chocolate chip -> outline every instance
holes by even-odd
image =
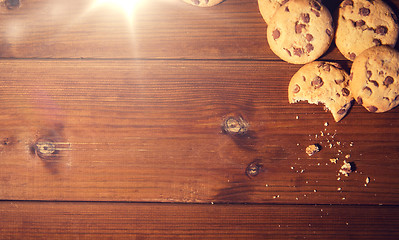
[[[359,9],[359,14],[362,16],[368,16],[370,13],[370,9],[363,7]]]
[[[399,95],[397,95],[394,100],[394,101],[398,101],[399,99]]]
[[[209,0],[205,0],[205,4],[208,4],[209,2]]]
[[[286,12],[290,12],[290,11],[288,7],[286,7],[285,10]]]
[[[357,21],[353,24],[357,27],[361,27],[361,26],[365,25],[365,21],[361,20]]]
[[[396,24],[398,24],[398,20],[397,16],[393,13],[391,13],[391,16],[393,20],[395,23]]]
[[[294,93],[296,94],[297,93],[300,91],[300,87],[297,83],[294,87],[293,92]]]
[[[367,80],[368,78],[369,80],[372,75],[372,72],[368,70],[366,73]]]
[[[353,60],[356,58],[356,54],[354,53],[349,53],[349,57],[352,61]]]
[[[313,35],[311,34],[306,34],[306,36],[305,37],[308,42],[312,41],[313,39]]]
[[[294,48],[294,55],[296,55],[300,57],[303,53],[303,49],[301,48]]]
[[[361,96],[360,98],[359,96],[356,100],[358,104],[362,105],[363,103]]]
[[[313,45],[309,43],[309,44],[306,45],[306,49],[308,53],[309,53],[314,50],[314,46]]]
[[[338,69],[342,69],[341,65],[339,63],[331,62],[330,65]]]
[[[344,82],[344,79],[337,79],[335,80],[334,80],[337,85],[338,83],[338,85]]]
[[[391,76],[387,76],[383,82],[383,85],[387,87],[394,82],[394,80]]]
[[[317,75],[311,83],[311,87],[312,86],[316,89],[321,88],[319,87],[323,86],[324,83],[321,77],[318,76]]]
[[[283,49],[287,51],[285,52],[287,52],[289,56],[292,56],[291,52],[287,49],[285,48]]]
[[[280,36],[280,31],[277,29],[275,29],[272,33],[272,35],[274,39],[275,40],[279,38]]]
[[[311,1],[310,3],[312,8],[313,8],[319,11],[321,10],[321,6],[319,2],[315,1]]]
[[[330,72],[331,66],[330,68],[330,64],[326,63],[323,65],[323,70],[329,72]]]
[[[349,96],[350,92],[347,88],[343,88],[342,91],[342,95],[345,96]]]
[[[345,108],[341,108],[337,113],[337,114],[342,115],[346,113],[346,109]]]
[[[296,22],[295,25],[295,33],[299,34],[303,31],[301,30],[306,28],[306,25],[304,24],[299,24],[299,22]]]
[[[380,27],[379,25],[376,29],[376,33],[380,35],[386,35],[388,31],[388,28],[385,26],[380,25]]]
[[[191,0],[193,4],[198,5],[200,4],[200,0]]]
[[[310,21],[310,15],[307,13],[301,13],[300,18],[304,23],[309,23]]]
[[[332,31],[330,29],[326,29],[326,33],[328,36],[332,36]]]
[[[367,97],[371,96],[372,92],[372,90],[368,87],[364,87],[363,90],[365,96]]]
[[[374,106],[368,106],[367,109],[369,112],[374,112],[378,111],[378,108]]]
[[[282,5],[283,5],[288,2],[290,1],[288,0],[283,0],[281,4]]]
[[[320,17],[320,12],[313,9],[310,10],[317,16],[315,17]]]
[[[371,82],[374,86],[379,87],[379,85],[377,81],[371,80],[370,79],[370,84]]]
[[[306,82],[306,78],[307,77],[303,76],[303,81]]]
[[[342,3],[342,7],[351,6],[353,6],[353,1],[351,0],[346,0]]]
[[[373,39],[373,44],[374,42],[375,46],[381,46],[382,44],[381,40],[377,39]]]

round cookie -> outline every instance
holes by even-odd
[[[224,1],[225,0],[182,0],[185,2],[191,4],[195,6],[202,7],[210,7],[218,4]]]
[[[332,18],[329,10],[318,1],[314,0],[297,0],[285,3],[282,7],[278,8],[276,12],[271,19],[267,29],[267,40],[272,51],[283,60],[295,64],[304,64],[315,60],[327,51],[332,41],[334,31]]]
[[[399,52],[388,46],[375,46],[364,51],[357,57],[353,63],[351,71],[351,79],[349,87],[356,101],[363,106],[370,112],[385,112],[390,110],[399,104]]]
[[[305,65],[298,70],[291,79],[288,89],[288,97],[290,103],[295,103],[299,101],[306,101],[311,104],[317,104],[321,103],[325,105],[325,109],[330,111],[333,117],[336,122],[340,121],[348,112],[352,104],[353,98],[348,86],[349,82],[349,76],[341,67],[338,63],[315,61]]]
[[[395,46],[398,36],[398,22],[397,17],[390,7],[381,0],[344,0],[340,5],[338,12],[335,40],[336,45],[340,52],[348,59],[353,61],[357,56],[367,49],[374,46],[385,45]]]
[[[290,0],[258,0],[258,2],[259,10],[264,20],[267,24],[269,23],[272,17],[278,8],[285,4],[285,3],[289,1]]]

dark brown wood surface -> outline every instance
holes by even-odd
[[[265,36],[266,26],[258,10],[256,0],[228,0],[212,8],[197,8],[176,0],[140,1],[131,17],[126,16],[121,9],[111,4],[96,5],[94,1],[24,0],[19,7],[0,7],[0,158],[0,239],[96,239],[100,236],[107,238],[168,239],[217,238],[253,239],[340,238],[397,238],[399,191],[399,108],[380,114],[369,113],[362,106],[354,105],[349,115],[337,124],[321,105],[288,104],[287,88],[290,78],[302,66],[284,63],[270,51]],[[340,62],[348,72],[351,65],[333,45],[321,59]],[[357,169],[347,177],[337,174],[344,160],[355,163]],[[312,143],[319,143],[323,150],[309,158],[304,150]],[[327,1],[332,13],[340,1]],[[226,122],[241,123],[241,129],[226,126]],[[394,10],[399,6],[399,1],[391,1]],[[339,158],[336,164],[330,162],[334,158]]]

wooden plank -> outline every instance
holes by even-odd
[[[397,207],[365,206],[328,206],[289,205],[285,206],[273,205],[222,205],[170,204],[99,203],[27,202],[0,202],[0,235],[2,239],[96,239],[100,238],[137,239],[303,239],[398,239],[399,211]]]
[[[9,60],[0,64],[0,138],[2,142],[0,149],[0,199],[23,200],[139,201],[160,202],[220,202],[350,204],[397,204],[399,191],[398,108],[383,114],[373,114],[356,105],[348,116],[339,123],[333,122],[331,115],[323,111],[323,107],[301,103],[288,105],[286,91],[290,77],[300,67],[279,62],[245,61],[180,61],[54,60]],[[248,131],[242,136],[228,134],[221,130],[224,120],[231,118],[248,123]],[[337,173],[346,155],[357,165],[357,171],[337,182]],[[307,145],[318,141],[325,149],[310,158],[304,151]],[[258,168],[258,176],[247,176],[247,167]],[[338,164],[329,163],[331,157],[340,157]],[[364,187],[367,176],[372,180]]]
[[[259,12],[257,2],[253,0],[228,0],[217,6],[210,8],[200,8],[189,5],[180,0],[151,0],[141,1],[136,7],[133,16],[126,16],[120,8],[107,4],[95,5],[96,0],[32,0],[22,2],[21,7],[10,10],[4,7],[0,7],[0,57],[7,58],[111,58],[204,59],[279,59],[269,49],[266,38],[266,26]],[[344,59],[333,45],[323,59]],[[333,12],[340,1],[336,0],[331,0],[326,3]],[[399,7],[399,0],[394,0],[394,4]]]

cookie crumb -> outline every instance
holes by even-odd
[[[329,124],[328,122],[325,122],[324,125],[325,126],[327,127]]]
[[[348,154],[344,157],[347,159],[349,159],[351,156],[352,155]]]
[[[370,180],[370,178],[368,176],[365,181],[366,182],[365,185],[366,186],[369,184]]]
[[[337,158],[332,158],[331,157],[330,162],[336,164],[339,159]]]
[[[306,153],[310,156],[311,156],[320,151],[321,149],[320,145],[316,144],[313,144],[309,145],[306,149]]]
[[[343,189],[340,187],[336,189],[338,190],[336,191],[341,191]]]
[[[299,119],[299,116],[296,116],[296,119]]]
[[[352,167],[351,163],[346,162],[345,160],[343,164],[340,169],[339,172],[340,173],[348,177],[349,175],[352,171]]]

